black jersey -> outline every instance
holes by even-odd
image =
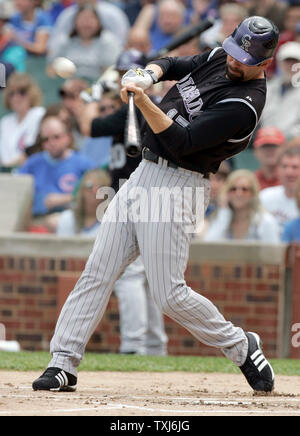
[[[176,58],[165,58],[152,62],[159,65],[163,71],[163,76],[160,80],[178,80],[158,105],[174,122],[170,127],[161,133],[155,134],[146,123],[143,127],[143,144],[155,153],[184,168],[204,173],[217,171],[221,162],[246,148],[257,125],[265,104],[266,92],[266,79],[259,79],[248,81],[234,81],[226,78],[226,61],[227,55],[222,48],[216,48],[210,52],[192,57]]]
[[[96,118],[92,121],[91,132],[91,137],[108,136],[113,136],[113,142],[111,147],[110,156],[109,170],[112,180],[112,187],[116,193],[119,189],[120,180],[127,180],[131,174],[139,164],[141,160],[141,156],[135,157],[131,157],[126,154],[124,143],[124,134],[128,110],[128,106],[124,104],[117,112],[104,118]],[[137,110],[137,115],[140,123],[141,117],[141,113]]]

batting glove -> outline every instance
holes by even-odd
[[[155,74],[152,70],[147,70],[139,68],[135,69],[131,69],[125,73],[125,74],[122,78],[122,82],[121,82],[123,86],[129,83],[132,83],[138,87],[143,88],[141,89],[145,90],[149,88],[154,84],[157,83],[158,80]]]
[[[86,103],[96,102],[101,100],[103,93],[104,90],[102,85],[100,83],[96,83],[91,86],[91,87],[87,89],[82,91],[80,94],[80,98]]]

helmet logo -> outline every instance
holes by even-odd
[[[242,38],[241,42],[242,42],[241,48],[245,51],[248,52],[250,47],[251,47],[251,36],[249,34],[245,34]]]

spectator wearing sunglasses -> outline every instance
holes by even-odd
[[[204,237],[204,241],[233,240],[241,240],[262,241],[268,243],[276,243],[280,242],[280,236],[279,227],[274,217],[268,212],[263,209],[259,197],[259,184],[254,174],[248,170],[236,170],[230,174],[220,195],[219,202],[219,208],[216,213],[215,217],[211,222]]]
[[[7,85],[3,92],[3,101],[5,108],[11,112],[0,119],[0,166],[3,172],[10,172],[16,167],[18,167],[26,160],[27,150],[35,143],[41,119],[44,115],[45,109],[41,106],[42,102],[42,94],[40,88],[30,75],[21,73],[13,73],[9,78]]]
[[[59,117],[47,117],[42,120],[40,130],[40,138],[43,148],[43,152],[33,154],[19,170],[18,173],[23,174],[29,174],[33,176],[35,189],[34,193],[33,208],[34,224],[43,225],[51,232],[55,232],[60,212],[70,207],[74,188],[86,171],[94,168],[94,164],[78,152],[73,150],[73,139],[69,128]]]
[[[65,107],[60,103],[54,103],[46,107],[46,110],[43,119],[47,117],[55,117],[59,118],[62,122],[66,124],[69,130],[72,131],[73,126],[71,117],[69,113]],[[34,145],[30,147],[26,150],[26,154],[29,156],[42,151],[43,147],[42,148],[42,143],[40,135],[40,131]],[[73,136],[73,149],[76,150],[76,142]]]

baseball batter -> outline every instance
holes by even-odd
[[[167,355],[167,336],[165,332],[162,314],[151,297],[142,260],[140,256],[128,266],[115,285],[114,290],[118,298],[120,322],[120,353],[128,353],[158,355]],[[79,121],[84,135],[93,137],[114,136],[111,148],[109,170],[112,181],[111,187],[117,192],[121,181],[127,180],[140,163],[142,156],[133,157],[127,156],[124,144],[124,134],[128,109],[125,103],[119,110],[106,117],[98,117],[99,102],[86,105]],[[141,53],[135,50],[129,50],[121,53],[117,60],[115,68],[118,72],[121,80],[122,75],[134,64],[135,68],[144,68],[138,63],[141,59]],[[140,124],[142,116],[138,111],[138,119]]]
[[[144,159],[112,200],[107,210],[86,267],[61,312],[51,344],[52,359],[46,371],[33,384],[33,390],[75,390],[77,383],[77,368],[84,354],[86,344],[103,315],[115,282],[123,270],[141,254],[143,261],[152,297],[161,310],[188,330],[202,343],[218,348],[230,359],[237,364],[254,390],[267,392],[273,390],[274,376],[272,368],[262,352],[259,336],[235,326],[224,318],[213,303],[188,287],[184,279],[184,273],[187,265],[191,235],[186,229],[195,222],[195,211],[199,193],[204,194],[204,202],[207,207],[209,196],[209,173],[217,171],[221,162],[241,151],[247,146],[261,115],[265,103],[266,89],[265,69],[270,65],[278,40],[278,30],[272,22],[261,17],[250,17],[243,21],[221,47],[204,54],[191,57],[159,59],[135,74],[132,70],[124,75],[121,96],[127,102],[127,91],[135,92],[135,102],[146,120],[143,130]],[[131,192],[150,192],[153,187],[167,191],[176,188],[189,189],[188,201],[174,201],[171,206],[173,213],[170,220],[162,219],[162,203],[154,196],[144,196],[139,206],[142,210],[151,209],[159,219],[139,220],[133,219],[132,200]],[[157,107],[143,91],[156,80],[178,80],[176,84]],[[183,215],[183,220],[178,219],[178,207]]]

